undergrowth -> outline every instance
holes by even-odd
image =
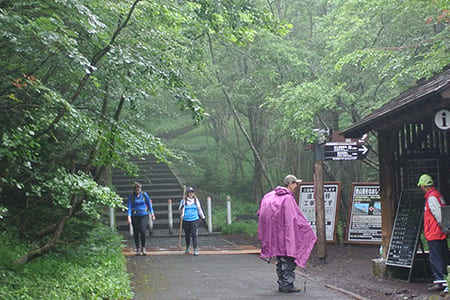
[[[35,259],[20,268],[12,268],[13,262],[28,251],[31,246],[18,240],[14,234],[4,232],[0,234],[0,259],[0,299],[130,299],[134,296],[131,291],[129,276],[126,272],[126,260],[121,251],[122,247],[121,236],[111,228],[101,224],[96,224],[87,234],[86,238],[81,242],[63,245],[56,251]]]
[[[257,216],[258,204],[254,203],[237,200],[233,200],[231,204],[231,224],[227,224],[227,211],[226,207],[220,207],[215,209],[213,214],[214,226],[214,231],[219,231],[224,234],[245,233],[254,236],[257,232],[258,225],[257,220]]]

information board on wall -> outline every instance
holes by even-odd
[[[412,268],[416,252],[418,241],[422,227],[422,221],[425,201],[423,192],[417,189],[413,190],[406,190],[402,191],[400,200],[396,215],[395,221],[388,251],[386,264],[388,265],[401,267]]]
[[[334,183],[324,183],[324,196],[325,218],[326,241],[335,242],[335,229],[337,214],[337,209],[339,205],[340,185],[339,181]],[[315,232],[316,232],[315,202],[315,191],[313,183],[301,183],[299,187],[298,200],[299,207],[305,217],[309,222]]]
[[[378,183],[352,183],[352,195],[349,217],[347,233],[347,242],[364,243],[374,243],[378,244],[381,243],[382,233],[381,212],[380,193],[380,187]]]

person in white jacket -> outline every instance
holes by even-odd
[[[197,240],[199,219],[205,219],[205,216],[202,210],[201,205],[199,200],[195,194],[195,189],[192,187],[188,187],[187,190],[186,204],[183,199],[180,201],[179,210],[182,210],[181,218],[183,223],[182,226],[184,230],[185,234],[186,248],[185,253],[188,254],[190,253],[191,245],[191,237],[194,250],[193,256],[199,256],[198,248],[198,244]]]

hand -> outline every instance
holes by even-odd
[[[131,221],[131,216],[128,216],[127,220],[128,224],[129,224],[133,223]]]
[[[155,216],[156,215],[152,214],[152,220],[155,220]]]

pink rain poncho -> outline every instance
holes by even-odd
[[[304,268],[317,239],[317,238],[309,223],[301,212],[295,201],[293,194],[286,187],[276,187],[274,190],[266,194],[262,199],[258,213],[259,217],[258,232],[258,237],[261,241],[261,258],[265,259],[277,256],[285,256],[294,257],[297,265]]]

